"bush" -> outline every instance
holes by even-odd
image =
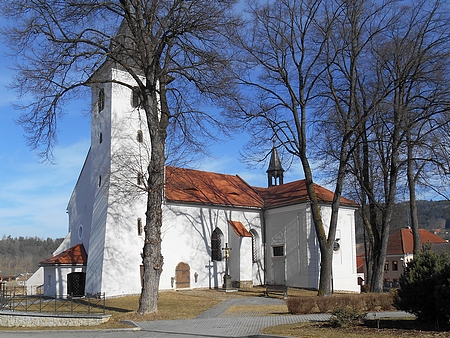
[[[316,306],[316,298],[314,297],[289,297],[286,301],[286,303],[289,313],[294,314],[308,314],[313,313]]]
[[[343,327],[354,326],[360,324],[363,320],[366,315],[365,313],[362,313],[355,309],[348,307],[340,308],[335,309],[332,313],[332,317],[330,318],[329,323],[334,327]]]
[[[394,293],[388,293],[381,294],[375,293],[369,293],[367,294],[344,294],[321,297],[289,297],[286,301],[289,313],[294,314],[326,313],[330,313],[336,309],[349,307],[361,311],[386,311],[394,309],[393,305]],[[450,294],[450,288],[447,290],[443,289],[442,292],[448,291]]]
[[[414,256],[413,260],[409,262],[399,280],[400,287],[394,300],[394,304],[397,309],[409,312],[415,314],[421,320],[431,321],[442,320],[447,321],[450,316],[450,264],[449,257],[445,254],[440,255],[426,247],[422,252]]]

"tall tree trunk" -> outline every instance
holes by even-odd
[[[406,132],[407,136],[407,174],[409,193],[409,203],[411,227],[413,236],[413,241],[414,245],[413,250],[414,255],[418,254],[421,249],[419,227],[417,210],[416,197],[416,190],[415,184],[416,184],[414,171],[413,164],[413,155],[412,153],[413,147],[411,139],[411,132],[409,126]]]
[[[373,252],[376,256],[373,278],[373,284],[370,291],[377,292],[383,292],[384,270],[386,259],[387,246],[390,234],[390,228],[391,220],[395,203],[395,199],[397,191],[398,167],[399,150],[401,142],[401,136],[400,132],[402,129],[405,117],[403,100],[404,96],[403,88],[400,81],[397,81],[393,102],[393,129],[391,139],[391,154],[387,173],[384,178],[384,205],[382,209],[382,216],[380,234],[380,239],[376,248],[377,252]]]
[[[139,305],[138,313],[144,314],[158,311],[158,294],[160,278],[163,267],[163,258],[161,250],[161,245],[162,211],[165,177],[165,163],[166,157],[165,150],[167,130],[167,122],[168,110],[165,95],[165,84],[160,84],[158,83],[150,87],[150,91],[146,93],[147,100],[144,101],[151,144],[151,149],[150,162],[148,168],[148,190],[146,218],[145,240],[142,257],[144,270],[142,290]],[[158,88],[159,95],[156,94]]]

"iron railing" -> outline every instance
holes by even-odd
[[[11,288],[3,287],[0,292],[0,310],[7,310],[21,312],[35,312],[61,314],[65,313],[76,314],[105,314],[106,304],[105,294],[87,295],[83,297],[74,297],[70,295],[64,298],[52,297],[45,296],[39,292],[34,292],[25,286],[21,287],[16,286]]]

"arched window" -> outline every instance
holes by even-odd
[[[137,185],[142,186],[140,185],[144,185],[144,175],[140,172],[138,172],[137,179]]]
[[[258,233],[253,229],[251,229],[250,232],[252,236],[252,262],[254,263],[258,262],[259,258],[259,248],[258,250],[259,237]]]
[[[222,231],[218,228],[216,228],[213,232],[211,236],[211,259],[214,261],[221,261],[223,257],[222,256],[222,241],[223,235]]]
[[[98,97],[97,101],[98,107],[98,113],[102,112],[104,108],[105,99],[105,95],[104,90],[105,89],[101,88],[98,93]]]

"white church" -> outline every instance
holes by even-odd
[[[232,288],[241,288],[273,284],[314,289],[318,289],[320,262],[320,255],[304,180],[283,183],[283,169],[274,146],[267,172],[268,187],[252,187],[238,176],[173,167],[166,167],[166,184],[164,193],[162,247],[164,262],[159,289],[222,288],[227,262]],[[53,297],[79,296],[103,293],[108,297],[141,293],[142,250],[144,242],[145,196],[129,193],[144,184],[141,173],[151,150],[147,133],[145,115],[140,109],[130,88],[119,84],[116,80],[133,84],[133,78],[110,62],[106,62],[95,74],[99,83],[92,87],[91,146],[68,205],[69,231],[64,241],[51,258],[42,261],[44,294]],[[333,262],[333,287],[335,291],[358,292],[355,233],[355,211],[358,207],[357,203],[342,197]],[[331,191],[316,185],[325,225],[329,221],[333,196]],[[229,247],[229,259],[225,260],[225,247]]]

